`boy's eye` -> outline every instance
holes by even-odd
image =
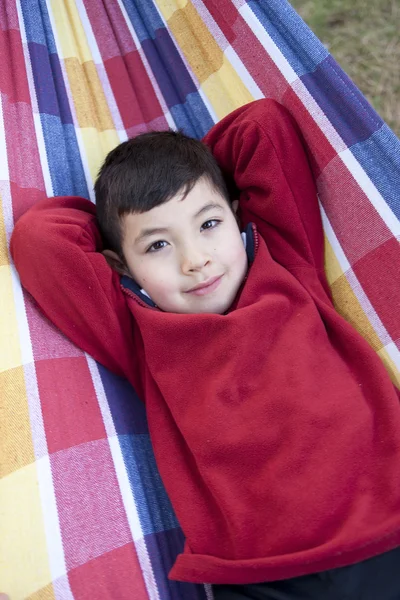
[[[167,245],[167,242],[165,241],[160,240],[153,243],[146,251],[147,252],[156,252],[160,250],[165,247],[163,244]]]
[[[202,226],[202,229],[211,229],[217,226],[221,221],[217,219],[207,220]]]

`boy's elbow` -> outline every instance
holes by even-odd
[[[16,268],[20,275],[26,266],[31,267],[34,259],[39,257],[41,246],[41,241],[43,238],[37,215],[30,215],[28,210],[16,223],[10,239],[10,253]]]

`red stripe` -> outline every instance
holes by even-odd
[[[350,263],[354,264],[383,243],[392,238],[392,234],[381,217],[340,158],[336,156],[325,169],[321,175],[318,182],[321,195],[321,199],[330,222],[341,245],[344,249]]]
[[[37,306],[33,297],[25,293],[24,296],[26,313],[28,320],[34,359],[36,361],[59,358],[83,357],[83,352],[63,335],[59,331],[43,314]]]
[[[87,362],[85,357],[73,358],[60,358],[36,361],[36,371],[49,453],[55,452],[81,444],[107,437]]]
[[[0,55],[1,59],[0,78],[0,92],[7,95],[10,102],[22,102],[30,104],[30,98],[25,65],[22,43],[19,31],[11,30],[4,31],[0,28]]]
[[[109,599],[114,598],[120,600],[148,600],[148,595],[145,586],[140,566],[133,543],[130,543],[96,558],[81,566],[70,571],[68,575],[71,590],[75,600]]]
[[[68,570],[78,567],[95,558],[132,542],[131,535],[119,488],[108,440],[101,440],[85,444],[50,455],[51,467],[66,564]],[[70,411],[73,412],[73,404]]]
[[[24,102],[10,103],[7,97],[3,95],[2,99],[3,109],[3,118],[7,151],[7,157],[10,183],[17,185],[12,186],[12,194],[14,210],[16,215],[21,214],[32,202],[25,190],[31,189],[39,193],[45,189],[35,131],[31,106]]]
[[[398,342],[400,339],[400,321],[398,317],[400,302],[399,270],[400,258],[400,246],[397,240],[393,237],[372,251],[361,259],[353,266],[353,270],[357,277],[363,289],[392,339]]]
[[[104,64],[118,107],[125,129],[141,124],[147,124],[151,121],[157,118],[165,118],[161,107],[155,94],[153,86],[148,76],[138,51],[133,51],[123,57],[119,56],[106,60]],[[165,120],[165,129],[168,123]]]
[[[124,17],[117,2],[100,0],[84,0],[86,11],[103,60],[104,61],[110,58],[136,50],[135,44]]]
[[[117,3],[107,3],[106,11],[102,2],[85,0],[85,6],[99,49],[115,100],[125,129],[139,126],[143,126],[143,131],[148,129],[147,124],[155,119],[164,119],[166,129],[167,123],[151,82],[122,13]]]

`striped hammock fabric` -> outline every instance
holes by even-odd
[[[152,454],[144,408],[134,390],[71,344],[40,313],[32,299],[21,288],[7,248],[15,221],[32,205],[46,195],[79,195],[93,199],[93,182],[105,154],[121,141],[149,129],[177,128],[201,138],[215,122],[234,109],[256,98],[272,97],[286,106],[303,128],[318,185],[326,239],[326,270],[338,310],[362,333],[383,360],[394,382],[400,385],[400,223],[400,142],[285,0],[1,0],[0,5],[0,447],[0,589],[14,600],[100,600],[201,600],[212,597],[209,588],[168,581],[167,574],[184,540],[161,482]]]

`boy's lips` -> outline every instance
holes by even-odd
[[[192,288],[185,292],[196,295],[204,295],[210,293],[216,289],[219,285],[222,279],[223,275],[212,277],[205,281],[198,284]]]

